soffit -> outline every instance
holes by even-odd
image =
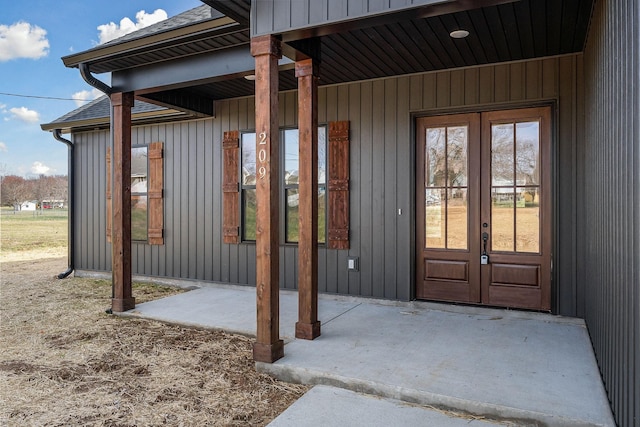
[[[591,14],[592,0],[581,1],[569,0],[523,0],[520,1],[427,18],[387,23],[383,25],[330,35],[321,38],[321,77],[324,84],[486,64],[581,52],[583,48]],[[463,28],[471,33],[465,39],[452,39],[449,32]]]
[[[522,0],[515,2],[424,18],[401,21],[336,33],[319,37],[321,54],[319,85],[325,85],[446,69],[520,60],[582,52],[590,19],[593,0]],[[253,83],[240,78],[195,87],[190,89],[205,93],[213,99],[222,99],[253,94]],[[280,90],[297,89],[297,83],[292,70],[280,71]],[[469,37],[462,39],[451,39],[450,32],[461,28],[469,31]]]

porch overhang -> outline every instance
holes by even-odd
[[[494,6],[522,1],[520,0],[418,0],[405,4],[382,6],[373,6],[365,7],[359,12],[351,13],[337,12],[334,17],[329,11],[325,19],[298,25],[293,25],[288,28],[279,28],[275,27],[270,31],[264,31],[264,33],[276,34],[285,42],[313,37],[318,37],[382,25],[389,22],[400,22],[415,19],[421,19]],[[252,28],[252,37],[263,34],[259,29],[266,28],[254,11],[254,19],[256,23]],[[292,4],[292,8],[300,7],[300,3]],[[274,15],[272,20],[278,20]],[[252,9],[257,10],[258,6]],[[292,15],[296,13],[294,9]]]
[[[327,12],[313,23],[298,23],[300,17],[288,16],[290,23],[272,31],[271,35],[280,40],[284,57],[279,64],[279,91],[298,89],[293,62],[305,59],[321,59],[318,82],[319,86],[502,62],[514,61],[579,52],[583,49],[593,1],[540,0],[536,2],[529,0],[456,0],[446,1],[424,0],[396,7],[390,4],[387,8],[368,6],[365,12],[349,14],[343,11]],[[211,18],[176,29],[99,47],[63,58],[64,64],[72,68],[86,62],[94,73],[111,72],[114,89],[120,91],[134,91],[136,96],[149,102],[199,116],[212,116],[215,110],[213,103],[217,100],[254,95],[255,83],[243,78],[254,73],[255,64],[249,50],[250,35],[258,31],[248,27],[248,12],[273,14],[277,7],[267,10],[265,4],[248,0],[203,0],[203,7],[212,6]],[[464,39],[452,39],[449,33],[457,29],[469,29],[469,36]],[[290,6],[295,9],[306,2],[301,0]],[[318,7],[310,1],[306,8]]]
[[[250,51],[250,45],[246,44],[222,50],[187,57],[161,63],[157,63],[113,72],[112,77],[112,86],[115,91],[134,91],[140,95],[163,90],[170,90],[188,87],[205,85],[217,82],[241,78],[254,73],[255,63]],[[279,71],[292,70],[295,64],[288,58],[284,58],[279,61]],[[215,94],[211,94],[211,99],[217,99]]]

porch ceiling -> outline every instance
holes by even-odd
[[[392,22],[365,28],[357,28],[319,37],[321,46],[320,85],[326,85],[406,74],[580,52],[584,45],[591,14],[593,0],[523,0],[515,2],[424,18]],[[214,99],[253,95],[254,83],[241,78],[236,78],[197,86],[189,89]],[[288,90],[298,88],[293,69],[280,72],[280,90]],[[449,32],[463,28],[469,32],[469,37],[462,39],[452,39]],[[287,34],[286,43],[299,42]]]

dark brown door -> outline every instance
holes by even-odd
[[[421,299],[440,300],[542,310],[550,310],[551,217],[550,174],[550,107],[418,118],[416,125],[417,147],[417,273],[416,297]]]

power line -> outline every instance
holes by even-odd
[[[92,100],[77,99],[69,98],[49,97],[45,96],[25,95],[0,92],[0,95],[19,97],[26,98],[33,98],[40,99],[57,100],[72,101],[87,102],[91,102]]]

